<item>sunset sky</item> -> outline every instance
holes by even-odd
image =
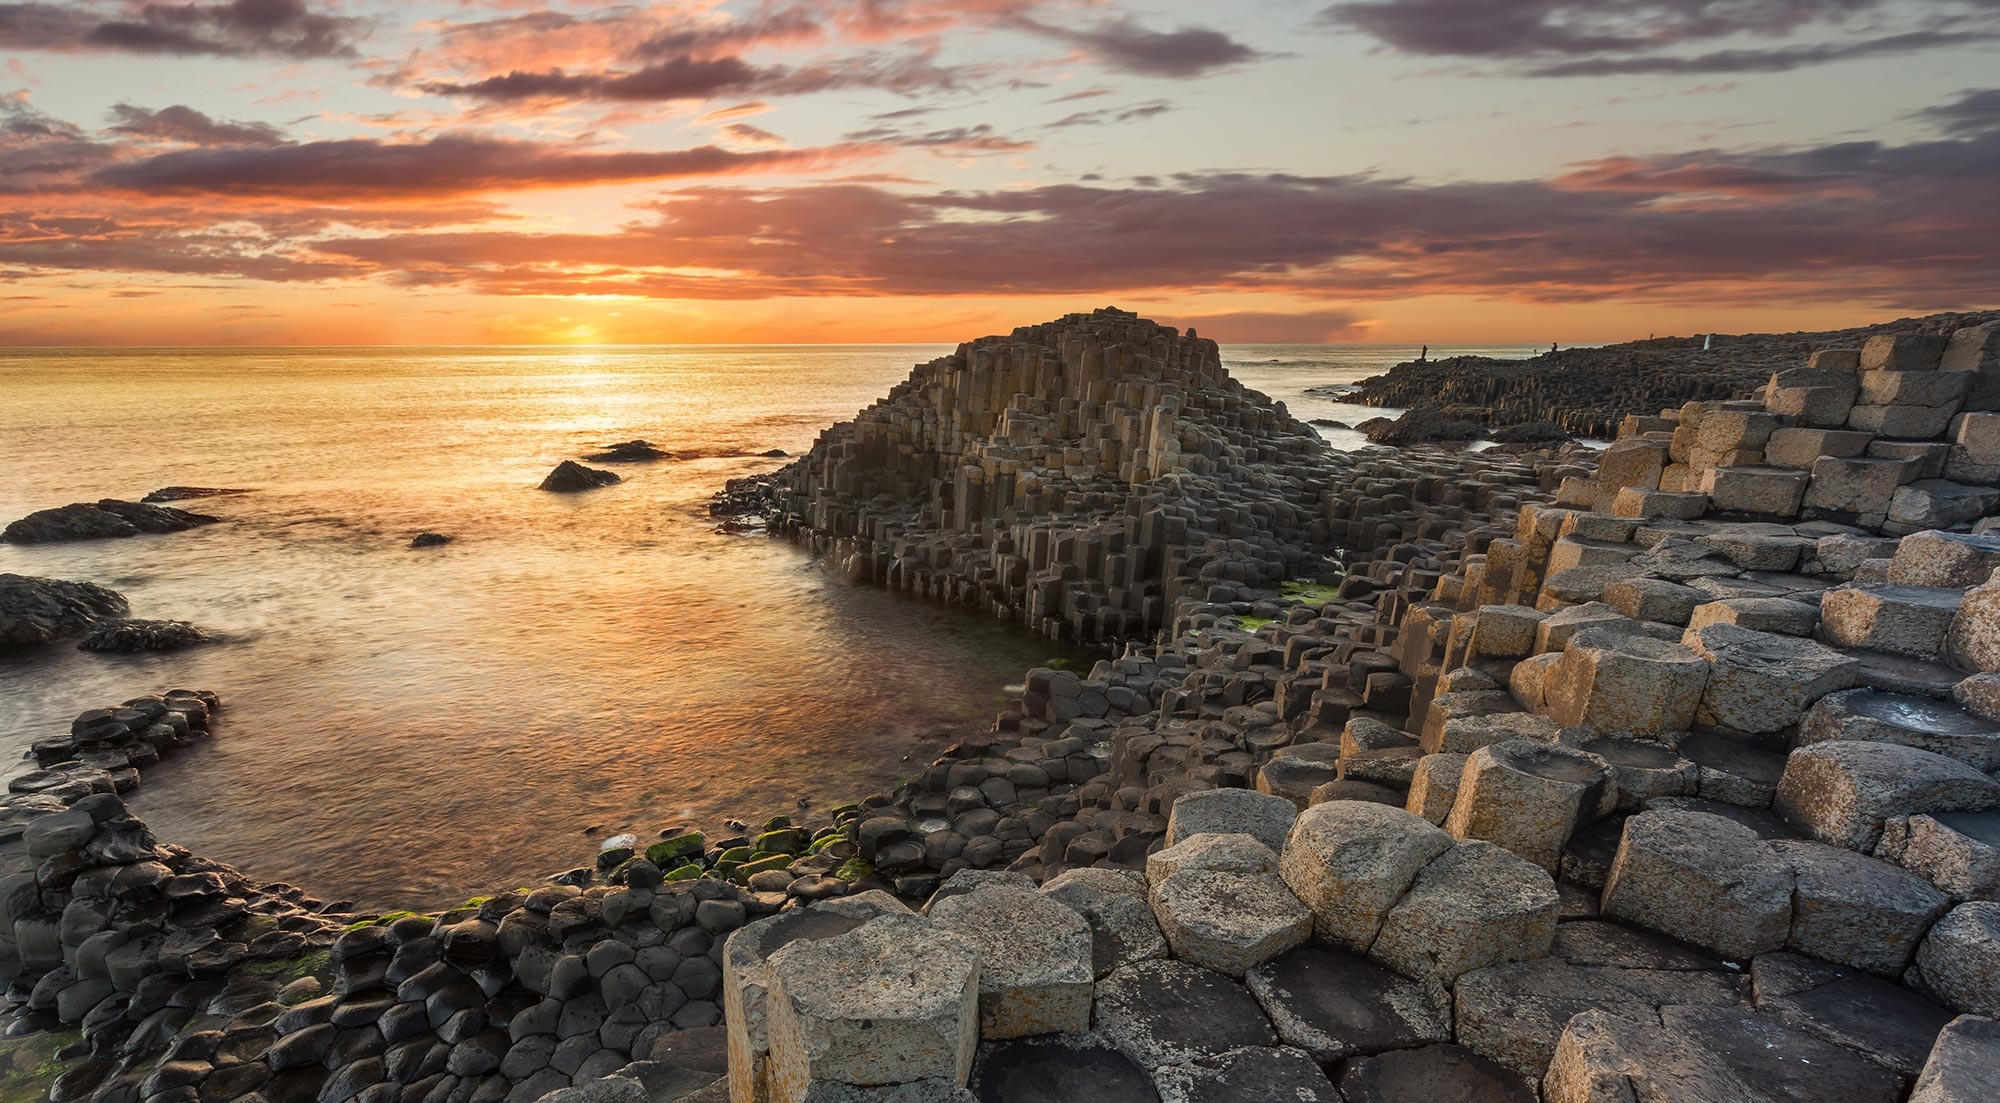
[[[859,0],[612,3],[593,0],[56,0],[0,4],[0,342],[8,345],[948,341],[1110,303],[1233,341],[1597,341],[1659,333],[1836,327],[1904,314],[2000,305],[2000,0]]]

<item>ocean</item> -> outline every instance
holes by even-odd
[[[954,732],[987,727],[1028,666],[1092,660],[980,615],[846,584],[782,541],[715,533],[705,503],[726,480],[782,466],[759,452],[803,452],[825,425],[850,417],[944,346],[767,346],[0,350],[0,524],[41,508],[186,484],[252,491],[182,504],[226,522],[174,535],[0,549],[0,572],[94,581],[126,593],[137,617],[192,620],[226,640],[170,654],[106,657],[59,644],[0,656],[0,751],[11,759],[85,709],[177,685],[216,690],[224,699],[215,739],[152,768],[130,805],[164,839],[266,878],[373,909],[443,907],[473,892],[521,885],[590,860],[605,837],[800,812],[888,788],[932,759]],[[1354,421],[1380,413],[1307,392],[1360,379],[1416,355],[1416,346],[1229,346],[1224,357],[1239,378],[1287,403],[1296,416]],[[616,467],[622,485],[570,496],[535,489],[557,462],[638,437],[682,458]],[[1438,347],[1431,355],[1532,356],[1529,346]],[[409,538],[426,529],[455,537],[442,549],[409,549]],[[1358,433],[1326,429],[1334,447],[1359,447]]]

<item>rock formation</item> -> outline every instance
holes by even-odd
[[[0,574],[0,647],[30,645],[84,634],[100,620],[125,616],[130,606],[123,596],[98,584],[29,577],[15,574]]]
[[[177,650],[213,641],[215,637],[210,633],[186,621],[131,620],[133,619],[101,621],[79,642],[78,649],[97,652],[128,653]]]
[[[219,522],[219,518],[165,506],[105,499],[95,503],[77,503],[38,511],[10,523],[0,534],[0,541],[21,544],[128,537],[144,534],[170,533]]]
[[[1455,417],[1495,428],[1536,421],[1552,421],[1570,435],[1611,437],[1624,414],[1687,402],[1742,398],[1776,370],[1796,365],[1814,350],[1859,347],[1875,336],[1918,335],[1938,336],[2000,322],[2000,310],[1965,314],[1944,314],[1834,332],[1667,337],[1592,348],[1565,349],[1518,361],[1469,356],[1407,362],[1358,384],[1358,400],[1369,405],[1412,408],[1451,407]]]
[[[776,478],[730,492],[852,573],[947,600],[978,600],[1051,634],[1136,637],[1085,673],[1037,668],[990,731],[970,734],[896,791],[729,841],[683,833],[606,849],[598,865],[431,916],[336,917],[154,842],[115,799],[160,752],[204,731],[215,700],[181,692],[84,714],[2,804],[0,961],[19,961],[13,994],[39,1015],[84,1026],[55,1101],[403,1103],[886,1100],[1380,1101],[1984,1103],[2000,1068],[2000,547],[1988,422],[1999,418],[2000,330],[1962,330],[1947,343],[1895,335],[1776,374],[1757,401],[1698,403],[1625,420],[1620,443],[1599,454],[1570,445],[1500,457],[1381,450],[1340,458],[1307,448],[1282,414],[1212,373],[1205,343],[1108,311],[973,344],[932,365]]]
[[[546,491],[568,493],[600,488],[616,484],[622,481],[622,477],[613,472],[586,467],[574,461],[564,460],[539,484],[539,489]]]

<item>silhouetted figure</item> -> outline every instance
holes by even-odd
[[[1552,342],[1550,352],[1552,354],[1558,351],[1558,347],[1556,342]]]
[[[1420,351],[1419,362],[1427,362],[1428,352],[1428,347],[1425,343]]]

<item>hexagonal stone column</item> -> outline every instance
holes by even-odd
[[[1481,748],[1470,755],[1445,829],[1456,838],[1491,841],[1551,872],[1559,865],[1562,850],[1578,827],[1612,810],[1617,799],[1609,765],[1595,756],[1568,748],[1524,741],[1512,741]]]
[[[1947,636],[1947,648],[1950,660],[1962,669],[1981,671],[2000,671],[2000,582],[1988,582],[1965,591],[1962,603],[1950,626]]]
[[[1713,624],[1699,629],[1690,628],[1683,637],[1683,645],[1710,664],[1710,671],[1695,717],[1697,723],[1720,726],[1748,733],[1774,732],[1795,724],[1810,705],[1826,694],[1852,686],[1861,666],[1856,660],[1810,640],[1762,632],[1726,624]]]
[[[1253,836],[1239,833],[1197,835],[1149,855],[1146,862],[1146,882],[1151,886],[1178,872],[1192,869],[1269,875],[1278,871],[1277,855]]]
[[[1339,801],[1316,806],[1301,814],[1280,858],[1279,873],[1295,895],[1312,911],[1316,936],[1333,947],[1364,953],[1374,941],[1385,917],[1427,864],[1453,846],[1453,837],[1428,821],[1409,812],[1369,802]]]
[[[1572,637],[1548,680],[1547,697],[1551,719],[1565,727],[1582,727],[1598,732],[1657,735],[1686,729],[1691,723],[1708,678],[1709,664],[1678,643],[1592,629]]]
[[[815,1090],[837,1085],[865,1087],[939,1080],[963,1086],[970,1071],[978,1040],[981,956],[977,946],[918,916],[886,916],[829,939],[794,941],[769,957],[770,1097],[778,1103],[804,1103]]]
[[[1949,908],[1951,900],[1921,878],[1893,864],[1827,844],[1803,840],[1776,840],[1770,844],[1795,871],[1794,915],[1787,947],[1822,960],[1847,965],[1895,979],[1908,967],[1926,931]]]
[[[1458,976],[1468,971],[1492,965],[1547,956],[1553,943],[1558,915],[1558,894],[1547,872],[1493,844],[1474,841],[1459,844],[1425,867],[1404,897],[1390,911],[1367,956],[1423,983],[1439,1001]]]
[[[1933,926],[1919,948],[1910,983],[1959,1011],[1988,1016],[2000,1016],[2000,902],[1976,901],[1960,904]]]
[[[1652,811],[1629,818],[1602,895],[1603,915],[1651,929],[1740,961],[1785,946],[1791,925],[1794,876],[1791,866],[1749,828],[1719,816],[1696,812]]]
[[[1306,941],[1312,933],[1312,914],[1275,875],[1184,869],[1153,883],[1150,899],[1162,932],[1177,959],[1237,977]]]
[[[1298,807],[1285,798],[1246,789],[1210,789],[1186,794],[1175,800],[1169,816],[1166,839],[1169,847],[1199,834],[1250,834],[1274,852],[1281,850],[1298,813]]]
[[[1887,817],[1946,811],[1982,811],[2000,806],[2000,783],[1961,762],[1927,751],[1886,743],[1831,741],[1800,748],[1788,757],[1772,808],[1792,827],[1813,838],[1866,853],[1875,849]]]
[[[1044,884],[1039,891],[1082,915],[1091,928],[1093,972],[1098,979],[1123,966],[1165,956],[1168,951],[1148,898],[1148,886],[1143,876],[1133,871],[1090,867],[1069,870]]]
[[[1899,542],[1890,567],[1890,582],[1896,585],[1966,589],[1986,583],[2000,566],[2000,536],[1954,533],[1935,530],[1927,530],[1906,536]]]
[[[1898,744],[1944,755],[1989,773],[2000,768],[2000,723],[1978,717],[1957,706],[1934,698],[1869,689],[1857,689],[1825,696],[1804,714],[1796,740],[1798,747],[1841,740]]]
[[[1883,838],[1876,850],[1877,856],[1891,860],[1928,881],[1956,901],[1976,899],[2000,899],[2000,812],[1923,814],[1886,820]]]
[[[722,987],[729,1053],[731,1098],[737,1103],[761,1103],[769,1098],[765,1067],[769,1051],[767,959],[777,950],[794,941],[824,939],[843,934],[884,915],[908,915],[910,910],[887,892],[871,891],[780,913],[735,930],[724,943]]]
[[[1004,888],[987,888],[943,901],[931,909],[931,920],[941,929],[959,936],[982,952],[984,963],[978,982],[980,1035],[989,1040],[1050,1033],[1073,1033],[1089,1030],[1094,973],[1091,930],[1083,917],[1061,903],[1037,892]]]
[[[1958,613],[1962,599],[1961,591],[1941,588],[1870,584],[1845,586],[1828,591],[1821,601],[1820,637],[1837,646],[1882,651],[1933,660],[1943,651],[1954,616]]]

